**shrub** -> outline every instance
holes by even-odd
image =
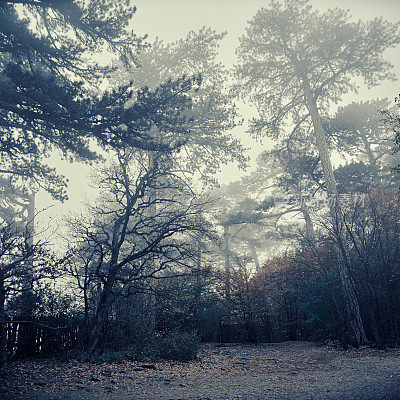
[[[99,363],[108,363],[121,362],[125,360],[140,361],[174,360],[177,361],[190,361],[197,358],[199,343],[199,339],[195,334],[176,331],[160,337],[155,341],[144,346],[137,345],[126,350],[116,351],[105,351],[97,360]]]
[[[188,361],[196,359],[198,351],[199,345],[199,339],[195,334],[184,332],[175,331],[159,339],[158,344],[159,353],[161,358],[167,360]]]
[[[124,361],[130,359],[128,351],[106,351],[97,358],[96,361],[102,363],[116,363]]]

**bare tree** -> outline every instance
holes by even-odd
[[[135,290],[135,283],[142,282],[151,277],[156,278],[166,269],[184,269],[190,267],[200,242],[207,236],[207,224],[202,215],[207,203],[197,197],[173,166],[172,162],[167,154],[152,154],[127,151],[119,151],[117,161],[113,165],[100,171],[97,178],[102,193],[98,203],[88,207],[88,218],[78,218],[71,222],[74,237],[78,244],[90,249],[91,265],[91,273],[97,277],[99,293],[94,312],[87,351],[84,357],[91,357],[100,350],[100,342],[107,325],[108,315],[114,296],[117,292],[127,295]]]

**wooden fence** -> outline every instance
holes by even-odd
[[[80,328],[79,324],[73,323],[68,323],[64,320],[56,318],[43,319],[33,320],[35,321],[11,320],[6,322],[7,344],[7,352],[10,358],[41,357],[45,357],[62,355],[75,347],[78,341]]]

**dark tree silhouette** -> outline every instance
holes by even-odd
[[[208,226],[202,215],[207,203],[196,196],[173,165],[169,157],[161,153],[150,155],[146,152],[139,155],[133,151],[119,152],[118,160],[115,165],[101,171],[98,178],[102,194],[98,204],[89,207],[89,217],[79,218],[71,223],[77,242],[91,250],[91,270],[100,284],[100,290],[95,309],[86,356],[90,357],[101,350],[101,340],[106,326],[111,303],[116,292],[121,292],[126,295],[135,290],[134,283],[157,277],[161,271],[173,268],[177,271],[190,267],[201,242],[208,236]]]

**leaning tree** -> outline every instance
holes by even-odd
[[[384,57],[384,51],[400,42],[398,23],[390,23],[380,18],[365,22],[353,20],[347,11],[336,8],[323,13],[313,9],[307,0],[285,0],[281,2],[273,0],[268,8],[261,8],[249,23],[246,34],[241,38],[238,50],[239,63],[235,69],[238,80],[237,90],[243,96],[250,99],[257,107],[260,116],[251,121],[250,130],[253,134],[260,135],[266,134],[273,137],[284,136],[282,127],[286,125],[294,126],[287,138],[302,132],[301,127],[305,124],[310,124],[310,137],[319,155],[330,201],[330,214],[338,250],[338,262],[349,332],[349,339],[355,346],[366,342],[366,337],[360,314],[359,307],[349,270],[348,254],[343,226],[342,211],[338,201],[338,193],[332,167],[328,137],[323,125],[321,116],[328,111],[329,106],[338,102],[345,93],[357,90],[357,78],[362,78],[368,86],[377,85],[381,80],[393,78],[392,65]]]

